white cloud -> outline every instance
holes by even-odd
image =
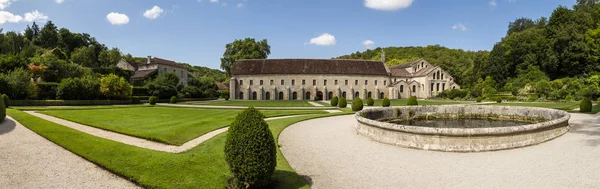
[[[461,23],[459,23],[455,24],[452,28],[454,30],[456,30],[467,31],[468,29],[465,25]]]
[[[245,5],[242,3],[238,3],[237,6],[237,8],[241,8]]]
[[[63,3],[65,1],[63,0],[55,0],[56,3],[59,4]]]
[[[0,24],[3,24],[8,22],[13,23],[17,23],[23,20],[23,18],[21,16],[12,14],[12,13],[4,11],[0,11]]]
[[[25,13],[24,16],[24,21],[29,22],[40,21],[44,21],[48,20],[48,16],[47,16],[44,14],[37,11],[39,10],[36,10],[29,13]]]
[[[127,15],[116,12],[110,12],[106,17],[109,22],[113,25],[119,25],[126,24],[129,22],[129,18]]]
[[[360,43],[364,46],[365,46],[366,49],[368,49],[372,48],[375,43],[374,41],[370,40],[366,40]]]
[[[325,33],[317,37],[311,39],[309,43],[312,44],[320,46],[332,46],[336,44],[336,40],[334,36],[328,33]]]
[[[14,0],[0,0],[0,10],[3,10],[9,7],[10,5]]]
[[[163,12],[164,14],[164,10],[157,6],[154,6],[150,9],[145,11],[143,15],[145,17],[149,19],[155,19],[159,17]]]
[[[218,3],[220,1],[218,0],[211,0],[208,2],[213,3]]]
[[[413,0],[365,0],[365,6],[368,8],[379,10],[388,11],[393,11],[409,7],[412,4]]]
[[[492,7],[496,7],[497,5],[496,0],[491,0],[489,3],[490,6]]]

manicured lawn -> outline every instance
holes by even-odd
[[[176,154],[156,151],[140,148],[97,137],[47,121],[14,109],[8,109],[9,115],[31,130],[72,152],[119,175],[147,188],[225,188],[227,181],[231,176],[224,158],[224,152],[225,134],[219,135],[186,152]],[[277,158],[277,165],[274,177],[277,181],[272,188],[309,188],[305,181],[294,172],[278,149]],[[323,114],[268,121],[271,130],[276,138],[285,127],[297,122],[314,118],[330,116],[339,114]]]
[[[516,106],[535,107],[548,108],[562,110],[567,111],[573,113],[581,113],[577,110],[573,110],[579,108],[579,106],[580,102],[521,102],[511,102],[509,103],[497,103],[489,104],[487,105],[506,106]],[[592,109],[592,112],[587,112],[587,114],[595,114],[599,112],[600,112],[600,104],[595,104]]]
[[[127,108],[152,107],[149,105],[143,105],[139,104],[141,105],[109,105],[89,106],[14,106],[10,108],[12,108],[24,111],[35,111],[54,110],[74,110],[95,109],[114,109]]]
[[[214,130],[228,126],[241,110],[211,109],[181,108],[165,107],[138,107],[134,108],[98,109],[74,110],[54,110],[40,111],[42,113],[68,120],[86,125],[155,141],[176,145],[181,145],[188,141]],[[274,117],[290,115],[309,114],[325,114],[326,112],[318,110],[260,110],[268,117]]]
[[[223,106],[239,106],[248,107],[252,106],[257,107],[315,107],[306,101],[296,100],[266,100],[262,101],[254,100],[227,100],[229,101],[221,100],[215,101],[204,101],[190,102],[186,102],[186,104],[200,105]]]

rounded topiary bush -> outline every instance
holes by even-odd
[[[574,97],[572,95],[568,95],[565,97],[565,101],[568,102],[574,101]]]
[[[170,99],[170,103],[172,104],[176,104],[177,102],[177,97],[176,96],[172,96]]]
[[[389,99],[388,98],[384,98],[382,104],[383,107],[390,107],[391,103]]]
[[[346,99],[342,97],[342,99],[341,97],[338,103],[338,107],[342,108],[346,108],[347,106],[347,101]]]
[[[370,96],[367,100],[367,106],[373,106],[374,104],[374,99],[371,97]]]
[[[408,98],[407,105],[409,106],[413,106],[418,105],[418,102],[415,96],[412,96]]]
[[[0,122],[4,121],[4,120],[6,116],[6,107],[3,100],[0,100]]]
[[[591,112],[592,110],[592,103],[590,99],[589,98],[585,98],[581,100],[580,105],[580,112]]]
[[[159,98],[155,96],[151,96],[149,99],[149,104],[152,105],[156,105],[156,103],[158,99]]]
[[[479,95],[476,99],[476,103],[477,101],[478,103],[482,101],[482,97],[480,96]]]
[[[338,104],[338,97],[336,96],[334,96],[331,100],[330,102],[331,106],[337,106]]]
[[[232,184],[234,188],[262,188],[268,185],[276,166],[276,144],[268,125],[264,120],[264,115],[253,107],[250,107],[239,114],[235,119],[229,128],[226,138],[226,142],[224,151],[226,161],[233,176],[233,180]]]
[[[498,103],[502,103],[502,98],[498,97],[497,96],[494,100]]]
[[[9,107],[10,105],[10,99],[6,94],[2,94],[1,96],[1,100],[3,100],[5,107]]]
[[[319,99],[316,95],[313,99],[315,101],[319,101]]]
[[[352,110],[354,111],[358,111],[362,110],[364,105],[363,104],[362,99],[357,97],[358,98],[353,99],[352,106]]]

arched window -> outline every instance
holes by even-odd
[[[432,83],[431,86],[430,90],[433,92],[434,88],[434,83]]]
[[[442,81],[444,78],[444,74],[442,72],[441,77]]]
[[[360,93],[359,92],[355,92],[354,98],[359,98],[360,97]]]
[[[442,86],[442,91],[446,90],[445,89],[445,83],[443,83]]]
[[[342,95],[343,98],[347,98],[347,93],[345,92],[343,92]]]
[[[384,93],[382,91],[379,95],[381,96],[378,98],[383,99],[384,97]]]
[[[239,99],[244,99],[244,94],[245,93],[241,92],[239,94]]]
[[[311,93],[310,92],[306,92],[305,97],[306,100],[311,100],[311,99],[310,96],[311,98]]]
[[[252,94],[252,100],[257,100],[257,94],[258,93],[254,92]]]
[[[437,79],[440,79],[440,71],[438,71],[437,74]]]
[[[329,92],[327,96],[327,100],[331,100],[333,96],[333,92]]]
[[[271,100],[270,97],[271,99],[270,95],[270,92],[266,92],[265,95],[265,100]]]
[[[453,86],[452,89],[455,89],[455,86]]]
[[[421,69],[424,65],[424,64],[422,61],[421,65]]]
[[[372,96],[372,92],[368,92],[367,94],[367,98],[371,98]]]
[[[438,82],[436,86],[436,91],[439,91],[440,88],[440,84]]]
[[[279,92],[278,99],[279,100],[283,100],[284,96],[284,93],[283,92]]]
[[[404,91],[404,86],[402,84],[400,87],[400,93],[403,93]]]
[[[413,93],[416,92],[416,86],[414,84],[412,87],[412,91]]]
[[[297,92],[293,92],[292,95],[292,100],[297,100]]]

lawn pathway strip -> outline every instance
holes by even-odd
[[[91,135],[138,147],[159,151],[174,153],[178,153],[186,151],[219,134],[226,132],[229,128],[227,127],[215,130],[189,141],[180,146],[175,146],[143,139],[127,135],[109,131],[85,125],[73,122],[55,117],[31,111],[24,111],[27,113],[40,118],[77,130]],[[304,115],[294,115],[290,116],[283,116],[279,117],[267,118],[264,120],[272,120],[289,118],[296,117]]]

